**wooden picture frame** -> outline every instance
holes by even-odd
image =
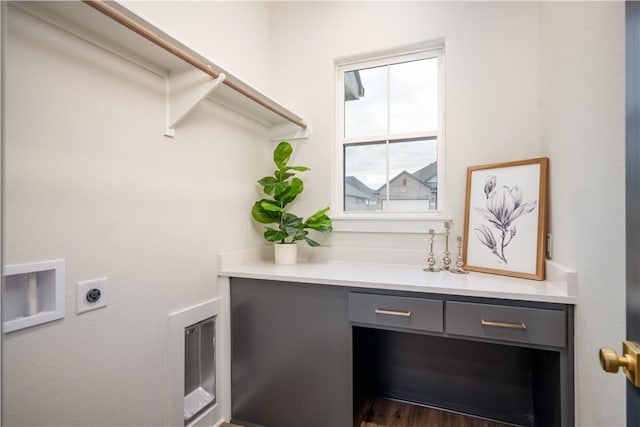
[[[538,280],[545,280],[544,263],[545,256],[546,216],[548,190],[548,157],[467,167],[463,258],[466,270]]]

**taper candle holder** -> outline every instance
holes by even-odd
[[[422,270],[429,272],[436,272],[440,271],[440,268],[436,267],[435,266],[436,261],[434,256],[433,249],[433,244],[435,233],[434,229],[430,229],[429,232],[430,247],[429,251],[429,255],[427,259],[427,261],[428,267],[426,267]]]
[[[456,264],[456,269],[452,269],[450,273],[459,274],[468,274],[469,272],[465,270],[463,270],[462,265],[463,267],[462,254],[461,256],[462,250],[462,238],[461,236],[457,236],[457,249],[458,249],[455,266]]]
[[[445,233],[444,231],[445,243],[445,249],[443,259],[443,265],[442,269],[448,271],[449,271],[450,267],[450,265],[452,261],[450,257],[449,248],[448,244],[451,224],[448,221],[444,223]]]

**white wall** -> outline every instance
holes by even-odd
[[[313,124],[314,134],[299,153],[304,163],[324,173],[309,176],[307,188],[312,193],[301,200],[302,209],[312,210],[330,203],[333,159],[335,100],[335,59],[409,45],[445,37],[446,111],[446,210],[454,217],[454,232],[462,233],[466,171],[467,166],[471,165],[535,157],[541,154],[539,139],[539,58],[538,53],[539,33],[537,4],[532,3],[434,2],[275,2],[273,9],[274,92],[283,103],[306,113]],[[426,247],[426,236],[358,235],[347,233],[334,233],[331,237],[332,245],[382,245],[421,248]]]
[[[577,424],[581,426],[620,426],[625,424],[625,380],[623,375],[607,375],[599,368],[597,354],[600,347],[619,348],[624,337],[625,325],[625,294],[624,148],[625,140],[624,33],[624,2],[590,3],[564,3],[546,2],[541,5],[541,137],[545,154],[550,157],[551,200],[550,229],[554,237],[554,260],[576,269],[578,275],[579,297],[576,309],[576,368],[577,396],[579,404]]]
[[[269,17],[270,2],[261,1],[122,1],[123,4],[168,33],[245,82],[266,94],[270,94],[272,69],[271,42],[271,29]]]
[[[164,140],[162,134],[162,83],[157,77],[22,16],[11,8],[7,105],[6,261],[17,262],[65,257],[68,265],[66,320],[8,335],[5,348],[5,425],[162,424],[166,386],[166,313],[202,300],[211,294],[217,250],[261,245],[247,212],[255,196],[252,184],[268,168],[263,161],[271,147],[262,128],[206,102],[179,127],[175,141]],[[454,216],[456,233],[462,230],[466,166],[547,155],[551,158],[551,226],[554,236],[554,259],[578,271],[580,298],[576,313],[578,426],[622,426],[623,377],[599,373],[596,348],[620,343],[623,324],[623,149],[624,127],[623,52],[624,16],[622,3],[584,4],[390,2],[276,2],[268,4],[178,3],[135,3],[141,12],[218,63],[311,120],[315,131],[309,142],[297,144],[296,162],[313,167],[305,176],[306,189],[298,205],[304,214],[330,203],[334,134],[334,58],[446,37],[447,210]],[[109,308],[75,317],[75,281],[104,275],[112,280]],[[334,245],[425,248],[425,235],[386,235],[335,233],[327,241]],[[231,32],[222,46],[209,44],[218,26]],[[107,366],[92,377],[86,373],[98,363]],[[26,66],[47,63],[46,75]],[[260,25],[246,29],[247,20]],[[91,410],[76,412],[84,404]]]
[[[66,259],[66,319],[5,335],[4,356],[3,425],[159,426],[166,423],[168,313],[210,299],[216,294],[216,254],[220,251],[261,245],[260,235],[253,231],[250,210],[255,194],[255,180],[270,169],[263,159],[271,157],[266,128],[206,100],[178,126],[174,140],[163,137],[163,79],[9,6],[6,96],[6,215],[5,254],[7,264],[62,258]],[[75,312],[76,282],[103,276],[109,277],[109,307],[77,316]],[[263,44],[261,35],[252,33],[242,40],[246,46]],[[269,68],[257,61],[251,65],[256,71]]]

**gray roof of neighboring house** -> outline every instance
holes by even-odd
[[[360,198],[375,199],[374,195],[373,190],[363,183],[357,178],[354,176],[346,176],[345,179],[345,196],[360,197]]]
[[[424,183],[425,183],[434,177],[437,177],[437,161],[432,163],[413,173],[412,175]]]
[[[390,183],[404,176],[405,176],[410,178],[429,188],[426,184],[426,183],[421,180],[413,174],[410,173],[405,170],[404,170],[397,175],[388,182]],[[380,188],[375,191],[379,192],[386,187],[387,184],[383,184]]]
[[[344,73],[344,83],[345,87],[344,89],[345,101],[357,100],[364,96],[365,90],[362,84],[359,72],[359,70],[355,70],[353,71],[349,71]]]

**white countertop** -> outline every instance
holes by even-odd
[[[421,255],[409,251],[344,248],[314,248],[313,256],[294,265],[275,265],[270,258],[267,247],[220,254],[218,276],[233,277],[367,288],[505,299],[568,304],[575,304],[577,299],[575,277],[575,273],[551,261],[546,262],[547,280],[539,281],[473,272],[466,275],[459,275],[444,271],[432,273],[423,271],[424,266],[417,263],[405,264],[392,263],[399,260],[410,262],[417,260]],[[391,261],[386,263],[379,260]]]

